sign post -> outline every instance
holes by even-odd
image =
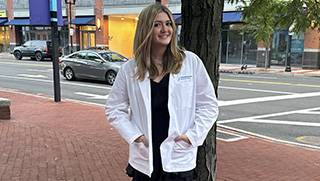
[[[58,38],[58,25],[63,26],[62,15],[61,0],[29,0],[30,25],[39,26],[51,26],[51,41],[48,45],[48,49],[52,52],[53,74],[54,92],[54,101],[56,102],[60,102],[61,100],[60,77],[59,74],[59,64],[58,53],[59,55],[58,49],[59,45]]]
[[[51,0],[50,3],[50,13],[51,27],[52,47],[52,53],[53,51],[52,58],[53,67],[54,87],[54,98],[55,102],[60,102],[61,100],[61,95],[59,67],[58,50],[58,43],[59,45],[58,38],[58,22],[57,13],[58,5],[57,0]],[[61,0],[60,3],[61,5]]]

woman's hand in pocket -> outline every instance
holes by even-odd
[[[144,135],[142,135],[138,137],[135,141],[137,143],[143,143],[147,148],[148,146],[148,142]]]
[[[177,142],[179,141],[183,141],[191,145],[191,143],[188,137],[186,136],[188,135],[183,134],[175,138],[176,143]]]

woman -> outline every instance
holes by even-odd
[[[183,50],[177,46],[176,37],[176,27],[173,20],[172,14],[168,8],[157,3],[147,7],[140,13],[134,40],[134,60],[128,62],[121,67],[106,104],[106,116],[112,125],[129,144],[129,165],[134,168],[133,181],[153,180],[166,181],[193,180],[193,171],[196,166],[197,147],[201,145],[205,139],[208,132],[218,117],[218,108],[213,86],[202,62],[194,53]]]

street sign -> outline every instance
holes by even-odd
[[[56,12],[56,18],[57,16],[56,22],[57,22],[59,26],[63,26],[62,9],[61,0],[40,0],[42,1],[36,0],[29,0],[29,7],[30,21],[30,25],[41,26],[47,26],[51,25],[51,20],[50,7],[54,7],[53,8],[52,10]]]

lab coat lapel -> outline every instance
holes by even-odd
[[[148,72],[147,72],[143,81],[139,81],[139,86],[145,108],[144,110],[146,111],[147,121],[148,133],[148,137],[151,141],[152,134],[151,136],[151,85]],[[152,152],[151,150],[150,154]]]
[[[141,94],[143,98],[143,101],[147,111],[147,113],[151,112],[150,108],[151,104],[151,90],[150,79],[148,78],[149,76],[148,71],[145,76],[145,79],[143,81],[139,81],[139,86]]]
[[[142,95],[145,108],[147,117],[147,120],[148,134],[147,138],[149,138],[149,143],[152,143],[151,123],[151,85],[148,72],[147,72],[143,81],[138,81],[139,86],[141,94]],[[152,168],[153,159],[152,158],[152,144],[149,144],[149,158],[151,158],[149,161],[149,167]]]

